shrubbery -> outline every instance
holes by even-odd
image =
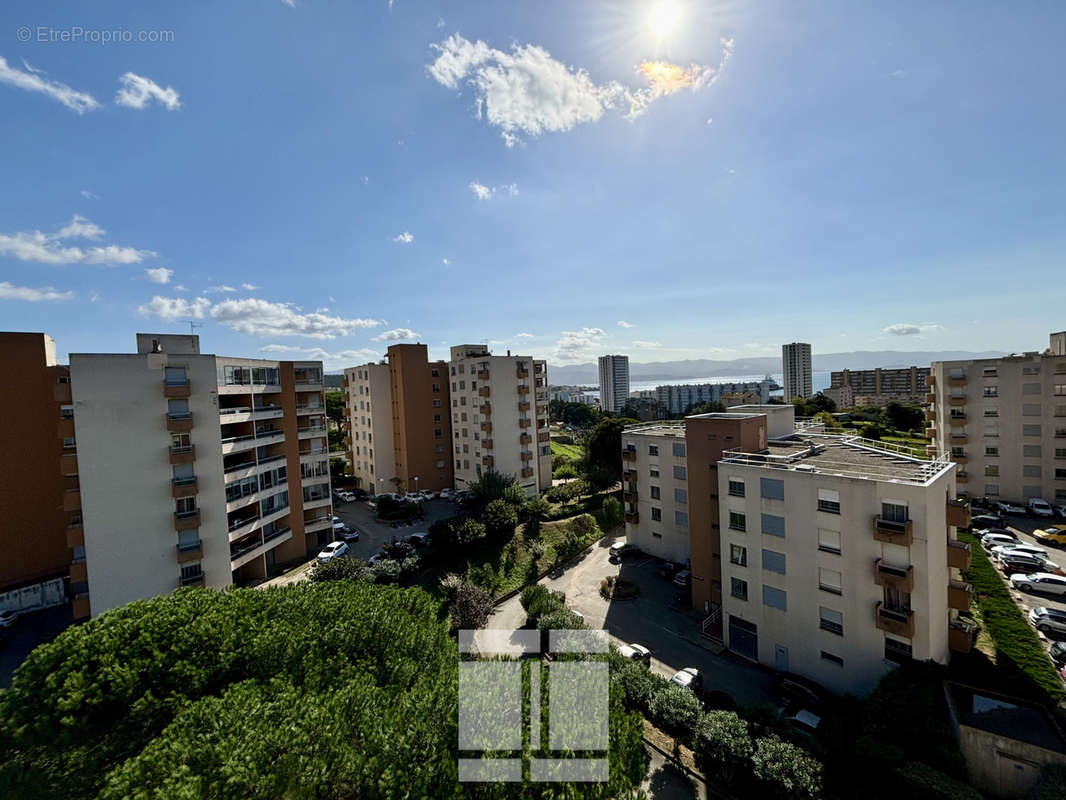
[[[481,519],[489,536],[500,538],[513,535],[518,523],[518,514],[515,506],[503,499],[490,501],[483,511]]]
[[[898,789],[902,797],[914,800],[981,800],[982,795],[969,785],[953,778],[921,762],[913,761],[902,765],[896,772]],[[1060,800],[1061,795],[1056,795],[1056,800]]]
[[[483,627],[492,613],[493,605],[492,596],[482,588],[469,582],[463,582],[457,588],[455,598],[449,610],[452,625],[453,629],[474,629]]]

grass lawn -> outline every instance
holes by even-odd
[[[881,441],[894,444],[911,449],[913,455],[926,459],[926,453],[925,448],[930,442],[923,437],[901,436],[883,436]]]
[[[567,444],[559,443],[554,438],[550,440],[551,456],[562,455],[575,462],[579,461],[584,455],[584,450],[582,446],[577,444]]]

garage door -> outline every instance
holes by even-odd
[[[738,654],[753,661],[758,661],[757,625],[734,616],[729,615],[729,648]]]

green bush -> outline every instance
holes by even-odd
[[[355,559],[347,558],[335,558],[326,562],[317,562],[313,564],[308,573],[308,580],[313,583],[336,581],[364,581],[373,579],[371,575],[363,562]]]
[[[483,511],[481,519],[489,536],[500,538],[512,535],[518,523],[518,516],[515,506],[502,499],[497,499],[489,503]]]
[[[752,756],[753,774],[761,790],[773,798],[819,798],[822,793],[822,765],[797,746],[774,735],[755,740],[755,751]]]
[[[553,472],[552,477],[555,479],[572,479],[580,477],[577,471],[570,462],[566,462],[555,468],[553,466]]]
[[[520,595],[520,602],[527,615],[526,627],[533,628],[538,627],[539,622],[542,617],[565,609],[565,596],[562,592],[551,591],[541,584],[533,584],[524,588]]]
[[[921,762],[913,761],[902,765],[896,772],[898,789],[905,798],[916,800],[981,800],[982,795],[969,785],[953,778]],[[1058,794],[1056,800],[1062,797]]]
[[[700,702],[695,693],[689,689],[667,683],[658,690],[652,699],[649,710],[649,717],[655,725],[685,741],[690,742],[701,712]]]
[[[372,566],[369,569],[374,581],[378,583],[395,583],[400,579],[402,568],[401,563],[393,559],[384,558],[378,561]]]
[[[620,525],[623,520],[623,506],[620,500],[616,497],[610,496],[603,500],[602,505],[602,516],[604,527],[608,531]]]
[[[1038,780],[1028,794],[1026,800],[1062,800],[1066,795],[1066,766],[1058,764],[1045,765],[1041,772]]]
[[[449,610],[452,628],[458,630],[478,629],[484,626],[492,612],[493,606],[492,597],[490,593],[481,587],[465,581],[458,587],[455,598]]]
[[[627,707],[646,715],[656,694],[667,682],[661,677],[652,673],[645,667],[630,660],[621,657],[616,650],[612,650],[612,677],[621,685],[624,696],[624,702]]]
[[[735,785],[747,768],[754,751],[747,723],[735,713],[727,711],[710,711],[700,716],[695,732],[694,749],[698,764],[707,776],[729,786]]]
[[[584,622],[574,611],[564,607],[560,607],[548,612],[539,618],[536,626],[540,631],[569,629],[578,630],[587,628]]]
[[[570,434],[561,433],[553,436],[554,441],[560,444],[569,445],[574,445],[575,443],[573,436]]]

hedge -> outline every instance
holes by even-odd
[[[911,762],[899,768],[896,773],[898,789],[902,796],[914,800],[981,800],[982,795],[972,787],[941,772],[921,762]]]

